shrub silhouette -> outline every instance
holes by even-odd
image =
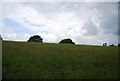
[[[69,39],[64,39],[59,42],[59,43],[70,44],[75,44],[72,40],[68,38]]]
[[[118,47],[120,47],[120,44],[118,44]]]
[[[107,43],[103,43],[103,46],[107,46]]]
[[[1,34],[0,35],[0,40],[3,40]]]
[[[32,36],[31,36],[27,42],[41,42],[42,44],[43,40],[41,37],[42,36],[36,35]]]
[[[109,45],[112,46],[116,46],[113,44]]]

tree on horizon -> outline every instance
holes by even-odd
[[[69,37],[68,39],[64,39],[59,42],[59,43],[70,44],[75,44]]]
[[[32,36],[31,36],[27,42],[39,42],[43,43],[43,38],[40,37],[42,36],[36,35]]]

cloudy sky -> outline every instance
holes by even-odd
[[[110,46],[110,44],[114,44],[117,45],[118,43],[118,37],[120,33],[118,33],[118,2],[4,2],[1,4],[2,10],[2,14],[0,14],[2,18],[2,31],[0,31],[4,40],[21,41],[26,41],[28,40],[30,36],[36,35],[40,35],[43,39],[44,42],[53,43],[57,43],[61,40],[66,38],[70,38],[77,44],[97,45],[101,45],[105,42],[107,42]]]

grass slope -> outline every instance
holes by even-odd
[[[27,42],[19,42],[3,41],[2,49],[3,51],[2,55],[3,79],[113,79],[117,78],[118,74],[117,75],[118,69],[118,48],[116,47],[111,47],[91,46],[80,45],[60,44],[49,44],[45,43]]]

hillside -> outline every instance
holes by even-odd
[[[81,45],[61,44],[50,44],[46,43],[26,42],[17,42],[7,41],[3,41],[2,46],[2,61],[3,75],[3,79],[63,79],[61,78],[66,79],[113,79],[117,78],[118,74],[117,75],[118,71],[118,47],[113,47],[93,46]]]

